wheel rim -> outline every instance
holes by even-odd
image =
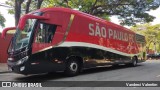
[[[137,63],[135,59],[133,63],[135,67]]]
[[[70,65],[70,70],[74,72],[76,72],[78,68],[78,64],[76,62],[72,62]]]

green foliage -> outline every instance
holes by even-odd
[[[5,22],[6,21],[4,17],[3,17],[1,13],[0,14],[0,25],[1,27],[5,27],[4,21]]]
[[[13,8],[9,9],[8,10],[9,15],[10,14],[14,14],[15,13],[14,8],[14,0],[10,0],[5,2],[7,6],[8,5]]]
[[[121,25],[127,25],[129,26],[134,25],[137,23],[146,23],[153,21],[155,17],[152,16],[145,12],[147,11],[154,10],[158,8],[160,4],[160,0],[43,0],[42,6],[40,7],[66,7],[79,10],[83,12],[97,16],[102,18],[105,19],[109,20],[109,17],[112,15],[117,15],[120,21]],[[30,6],[30,11],[32,11],[36,9],[36,5],[37,0],[32,0],[32,2]],[[5,2],[7,3],[11,6],[14,7],[14,0],[10,0],[10,1]],[[22,5],[22,9],[25,10],[25,2],[29,0],[25,0]],[[14,10],[12,9],[8,12],[10,13],[14,13]]]
[[[107,20],[110,20],[109,15],[105,13],[101,14],[103,13],[96,14],[93,14],[93,11],[96,5],[100,5],[106,2],[104,1],[106,0],[99,0],[99,3],[98,0],[44,0],[43,5],[42,3],[42,7],[65,7],[75,9],[83,12],[97,16]]]
[[[6,4],[12,7],[13,8],[8,9],[8,13],[11,14],[15,14],[14,6],[15,0],[9,0],[5,2]],[[31,4],[29,8],[30,8],[30,12],[36,10],[36,0],[32,0]],[[26,1],[28,0],[25,0],[25,2],[23,2],[21,6],[22,6],[21,13],[22,15],[25,14],[26,5]]]
[[[151,49],[154,50],[155,48],[154,42],[156,45],[156,49],[159,53],[160,51],[160,24],[154,25],[152,25],[148,23],[147,24],[139,25],[132,27],[131,30],[135,31],[137,33],[144,35],[146,39],[146,44],[147,50]]]
[[[130,26],[131,25],[135,25],[137,23],[144,23],[153,21],[154,18],[156,18],[152,16],[145,12],[153,9],[154,10],[159,7],[160,3],[160,1],[158,0],[49,0],[48,1],[53,3],[48,5],[51,6],[60,6],[67,7],[80,10],[81,11],[97,16],[103,18],[107,18],[112,15],[117,15],[119,18],[121,22],[121,25],[126,25]]]

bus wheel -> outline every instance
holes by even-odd
[[[70,59],[69,59],[66,65],[66,69],[65,72],[67,76],[74,76],[78,74],[80,70],[80,66],[78,60],[75,59],[77,58],[72,58]]]
[[[137,65],[137,61],[135,57],[132,61],[131,66],[136,67]]]

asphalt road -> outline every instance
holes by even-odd
[[[109,67],[92,69],[86,70],[82,73],[80,75],[73,77],[67,77],[62,73],[43,74],[39,75],[34,75],[26,76],[9,72],[0,72],[0,81],[24,81],[22,82],[29,81],[37,81],[41,82],[54,81],[160,81],[160,60],[148,60],[148,61],[138,64],[138,66],[136,67],[130,67],[123,65],[116,67]],[[108,87],[108,89],[106,90],[115,90],[119,89],[122,90],[126,90],[130,89],[133,90],[137,89],[144,90],[160,90],[160,88],[152,87],[126,87],[128,88],[118,87],[114,88]],[[54,87],[54,89],[61,90],[69,90],[73,88],[73,89],[80,90],[86,89],[88,90],[101,89],[105,89],[107,88],[87,87],[84,88],[80,87],[74,87],[70,88],[66,87]],[[50,88],[47,89],[50,90]],[[43,88],[39,89],[40,90]],[[4,88],[3,90],[5,90]]]

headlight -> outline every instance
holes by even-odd
[[[20,71],[23,71],[25,68],[25,66],[22,66],[20,69]]]
[[[28,56],[25,57],[17,61],[17,65],[20,65],[24,63],[28,58]]]
[[[15,59],[13,58],[8,58],[8,61],[13,61]]]

